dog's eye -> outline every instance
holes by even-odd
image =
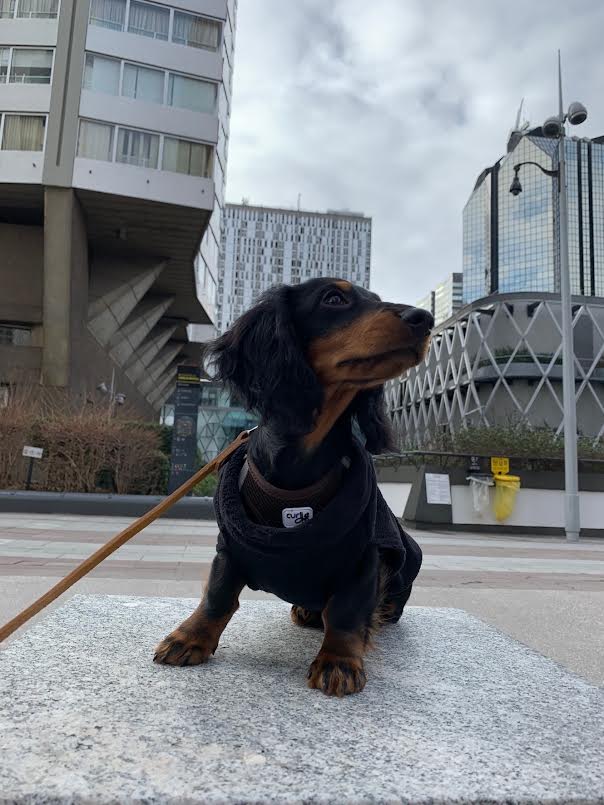
[[[346,299],[342,294],[337,291],[330,290],[326,294],[322,300],[322,304],[329,306],[334,306],[348,305],[348,301]]]

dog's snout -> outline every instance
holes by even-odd
[[[430,312],[421,308],[409,308],[401,313],[400,317],[416,336],[421,337],[428,335],[434,326],[434,318]]]

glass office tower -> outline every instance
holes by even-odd
[[[523,191],[517,198],[509,193],[515,164],[532,160],[547,169],[556,169],[558,164],[557,140],[544,137],[540,128],[525,132],[513,132],[509,141],[507,154],[480,174],[463,213],[463,299],[465,304],[494,292],[534,291],[559,292],[559,190],[557,177],[551,178],[533,166],[524,166],[520,174]],[[590,296],[604,296],[604,136],[592,140],[569,138],[566,143],[569,225],[569,258],[572,293]]]

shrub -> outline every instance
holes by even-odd
[[[59,492],[93,492],[110,490],[120,494],[165,494],[169,469],[169,459],[162,449],[169,439],[168,430],[157,424],[108,416],[107,404],[75,404],[64,395],[34,387],[15,386],[10,388],[8,405],[0,410],[0,488],[21,488],[25,478],[22,448],[26,443],[44,448],[44,457],[36,466],[36,488]]]
[[[421,451],[440,453],[440,456],[430,456],[430,462],[445,467],[458,466],[467,467],[467,458],[449,455],[454,454],[515,457],[514,468],[533,470],[562,470],[564,454],[564,438],[548,427],[532,427],[521,421],[511,420],[501,424],[469,426],[460,429],[454,434],[445,429],[425,439],[421,448],[409,443],[403,444],[398,462],[419,465],[426,463],[426,455]],[[581,471],[604,471],[604,440],[596,440],[583,436],[578,437],[578,451],[579,459],[595,460],[603,464],[582,463]],[[384,458],[385,463],[396,463],[397,458]],[[376,463],[381,463],[378,456]]]
[[[218,478],[216,474],[210,474],[195,486],[193,490],[193,495],[203,497],[212,497],[215,493],[218,481]]]

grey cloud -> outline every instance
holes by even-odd
[[[303,207],[314,209],[349,207],[373,216],[373,288],[385,296],[413,303],[448,272],[461,268],[461,212],[479,172],[501,155],[521,97],[525,97],[535,124],[556,110],[555,65],[557,47],[563,48],[566,99],[579,98],[590,108],[590,121],[580,129],[582,136],[604,134],[604,108],[600,103],[601,39],[604,28],[604,3],[587,1],[462,0],[454,3],[434,0],[332,0],[295,0],[240,0],[227,195],[234,202],[247,195],[256,203],[293,206],[300,192]]]

